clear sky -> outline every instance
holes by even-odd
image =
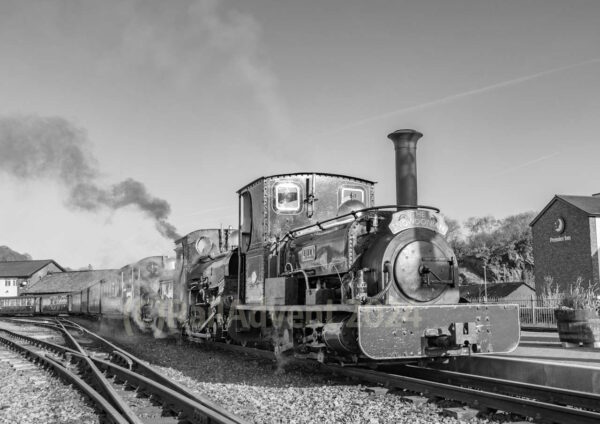
[[[597,164],[600,154],[600,2],[596,0],[450,0],[426,1],[341,0],[119,1],[0,0],[0,119],[61,118],[80,130],[98,172],[97,183],[108,187],[130,177],[145,184],[152,196],[168,200],[171,206],[170,222],[183,234],[198,228],[237,224],[237,189],[259,176],[279,172],[316,171],[348,174],[377,181],[376,203],[391,204],[395,200],[393,147],[385,135],[398,128],[414,128],[426,134],[418,147],[420,203],[440,207],[446,215],[458,219],[489,214],[501,217],[529,210],[540,210],[555,193],[586,194],[600,192]],[[68,186],[50,175],[25,177],[0,168],[0,243],[38,258],[53,258],[65,266],[118,267],[145,256],[172,253],[172,243],[157,232],[153,221],[134,206],[85,212],[68,206]]]

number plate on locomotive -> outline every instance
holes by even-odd
[[[316,250],[315,245],[305,246],[301,251],[301,256],[300,254],[301,260],[302,262],[315,260],[316,254]]]
[[[442,215],[432,211],[422,210],[405,210],[393,213],[389,226],[391,233],[396,234],[404,230],[412,228],[427,228],[437,232],[444,236],[448,229]]]

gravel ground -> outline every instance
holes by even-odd
[[[0,320],[0,329],[6,329],[18,333],[22,333],[31,337],[33,337],[52,343],[60,345],[65,345],[65,341],[61,333],[48,328],[27,324],[19,324]]]
[[[442,407],[458,405],[447,401],[417,405],[402,398],[401,393],[390,392],[383,394],[372,393],[369,388],[337,379],[329,375],[320,375],[295,366],[283,366],[264,360],[222,351],[206,345],[178,345],[171,339],[155,339],[145,336],[117,337],[113,331],[109,337],[128,351],[152,364],[169,377],[222,405],[234,413],[253,423],[311,423],[315,422],[334,423],[409,423],[413,424],[428,423],[501,423],[519,419],[508,414],[496,414],[464,421],[442,415]]]
[[[93,407],[87,401],[82,394],[47,371],[37,366],[27,367],[27,360],[17,353],[7,349],[5,345],[0,344],[0,423],[12,424],[45,423],[85,424],[100,423],[99,419]],[[1,326],[7,328],[6,323],[2,321]],[[24,327],[19,327],[20,331],[25,333]],[[33,327],[37,332],[39,327]],[[21,367],[25,367],[21,370],[17,370]]]

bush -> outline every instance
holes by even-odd
[[[600,303],[598,299],[600,292],[598,284],[590,284],[586,287],[584,287],[582,278],[580,276],[575,283],[569,286],[569,291],[564,293],[560,293],[559,298],[559,309],[581,309],[596,310],[600,308]]]

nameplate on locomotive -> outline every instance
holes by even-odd
[[[403,211],[400,211],[393,214],[389,226],[389,228],[394,235],[404,230],[412,228],[425,228],[430,229],[444,235],[448,232],[448,228],[442,215],[432,211],[424,210],[407,210]]]

